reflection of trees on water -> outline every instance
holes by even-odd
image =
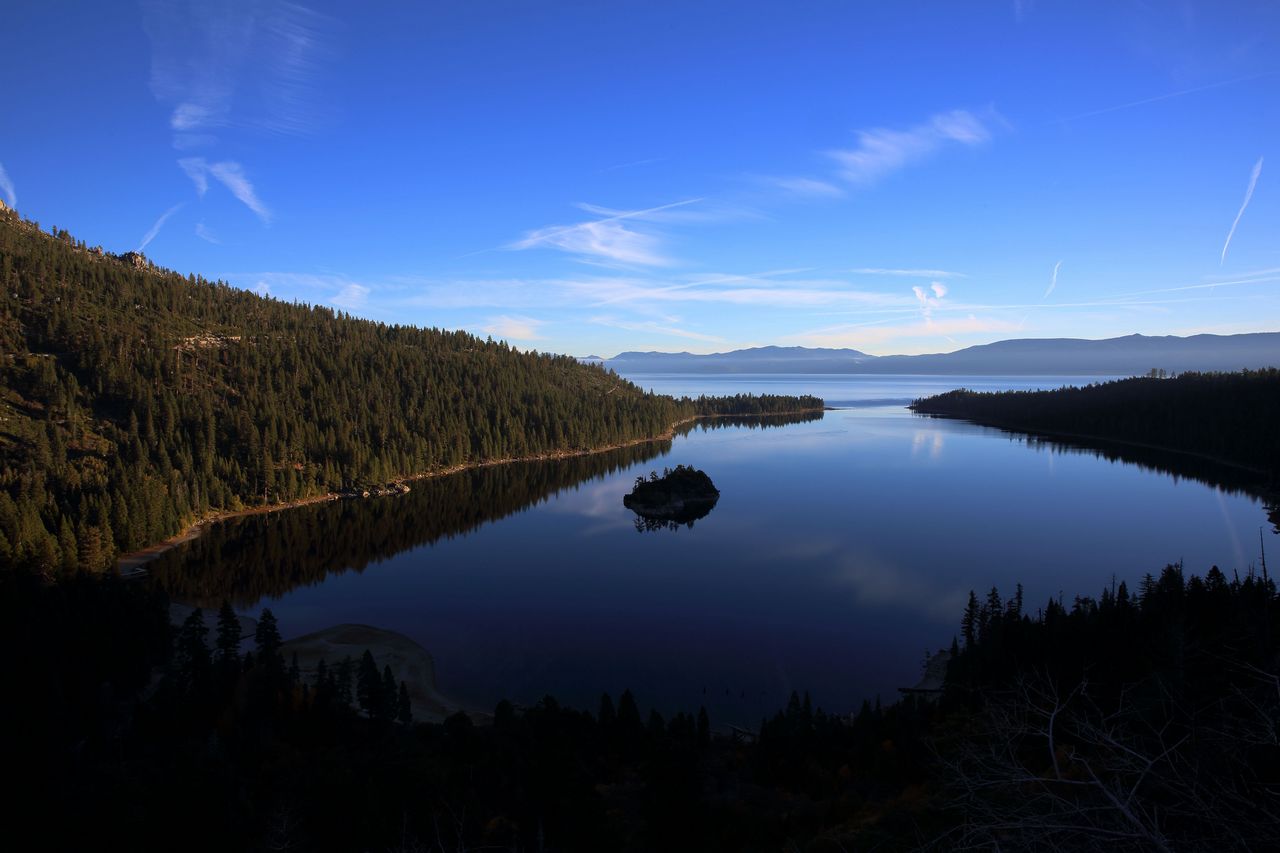
[[[654,518],[637,515],[634,520],[634,525],[637,532],[645,532],[676,531],[683,527],[692,529],[695,521],[709,514],[711,507],[707,506],[703,511],[691,516],[682,516],[680,520],[674,519]]]
[[[412,482],[412,491],[400,496],[362,500],[344,500],[235,519],[209,527],[195,540],[158,558],[148,566],[150,577],[176,599],[211,607],[226,599],[238,606],[249,606],[266,596],[279,596],[299,586],[321,583],[331,572],[358,571],[408,549],[469,532],[480,526],[541,503],[564,489],[660,456],[670,449],[670,441],[658,441],[617,450],[559,460],[490,466]]]
[[[1142,470],[1167,475],[1175,480],[1186,479],[1212,487],[1234,495],[1244,495],[1262,503],[1276,532],[1280,532],[1280,496],[1275,485],[1262,473],[1193,455],[1134,445],[1119,444],[1082,438],[1049,437],[989,426],[1004,432],[1032,449],[1088,455],[1114,463],[1119,462],[1134,465]]]
[[[824,411],[811,411],[801,413],[755,416],[725,416],[699,419],[682,424],[677,430],[677,434],[684,435],[694,431],[708,431],[729,428],[766,429],[821,420],[824,415]]]
[[[208,527],[191,543],[166,553],[148,565],[150,577],[173,597],[197,605],[216,607],[224,599],[244,608],[267,596],[279,596],[299,586],[319,584],[331,573],[360,570],[409,549],[456,536],[543,502],[560,491],[658,457],[670,450],[671,441],[656,441],[616,450],[558,460],[498,465],[412,482],[412,491],[401,496],[363,500],[344,500],[234,519]],[[808,415],[710,419],[683,425],[680,432],[731,427],[767,428],[821,418],[819,411]]]

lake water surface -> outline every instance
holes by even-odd
[[[223,524],[154,564],[153,575],[179,598],[213,604],[227,596],[248,613],[271,607],[287,638],[348,621],[405,633],[434,654],[441,691],[468,706],[489,710],[502,697],[528,704],[549,693],[565,704],[594,709],[601,692],[632,688],[643,708],[694,709],[705,704],[715,721],[752,725],[784,704],[791,690],[810,690],[815,704],[839,713],[916,681],[924,651],[950,645],[969,589],[1011,591],[1021,581],[1032,608],[1052,596],[1095,595],[1115,577],[1136,587],[1143,574],[1180,560],[1200,574],[1213,564],[1242,573],[1259,560],[1260,534],[1275,555],[1280,544],[1257,499],[1143,465],[960,422],[918,417],[903,407],[912,398],[954,388],[1055,387],[1070,377],[694,376],[631,376],[641,385],[666,393],[813,393],[842,408],[807,421],[697,428],[668,442],[561,462],[496,466],[415,484],[409,495],[302,508]],[[704,469],[722,492],[716,508],[690,528],[640,533],[622,500],[636,476],[679,463]]]

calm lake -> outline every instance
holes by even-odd
[[[1032,609],[1051,596],[1095,595],[1115,577],[1135,589],[1143,575],[1182,559],[1188,571],[1247,569],[1259,562],[1261,536],[1274,556],[1280,545],[1262,505],[1246,492],[1205,483],[1232,481],[1203,464],[1151,455],[1112,457],[1098,451],[1037,441],[972,424],[915,416],[903,407],[913,398],[954,388],[1030,388],[1096,381],[1066,377],[736,376],[630,376],[644,387],[673,394],[812,393],[841,409],[806,420],[708,424],[668,442],[558,462],[496,466],[416,483],[408,495],[338,502],[227,522],[152,564],[152,576],[177,599],[214,606],[225,596],[251,615],[270,606],[288,638],[340,623],[363,623],[404,633],[433,653],[441,692],[470,707],[489,710],[502,697],[528,704],[549,693],[565,704],[594,709],[602,691],[633,690],[642,708],[709,710],[714,722],[752,725],[784,704],[791,690],[809,690],[815,704],[836,712],[852,711],[865,698],[891,699],[918,679],[923,653],[951,644],[969,590],[1012,592],[1021,581]],[[722,493],[716,508],[689,528],[641,532],[621,500],[637,477],[679,462],[705,470]]]

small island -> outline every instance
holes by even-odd
[[[706,473],[690,466],[678,465],[673,469],[664,469],[661,477],[652,471],[648,479],[637,477],[632,492],[623,498],[623,504],[637,514],[636,525],[638,530],[678,529],[681,525],[692,527],[694,521],[706,516],[717,503],[720,493]]]

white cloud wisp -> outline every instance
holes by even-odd
[[[983,122],[971,113],[963,110],[955,110],[933,116],[929,121],[906,130],[877,128],[857,132],[858,144],[855,148],[829,151],[828,155],[837,162],[841,177],[852,184],[868,185],[910,164],[924,159],[946,145],[953,143],[971,147],[983,144],[990,140],[991,134]]]
[[[210,162],[200,157],[179,159],[178,164],[192,181],[199,196],[203,197],[208,189],[210,176],[219,181],[240,201],[260,218],[264,224],[271,224],[272,213],[258,196],[255,189],[239,163],[231,161]]]

